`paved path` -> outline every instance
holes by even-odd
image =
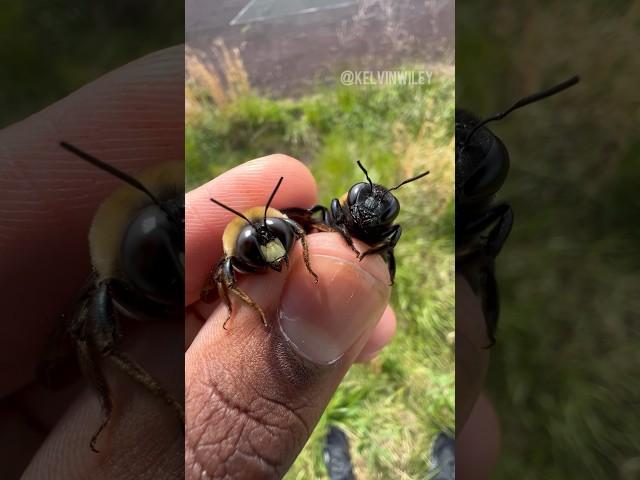
[[[186,0],[187,45],[206,53],[215,38],[222,38],[228,47],[241,47],[243,60],[253,86],[276,95],[290,95],[303,91],[314,82],[336,79],[339,71],[346,69],[377,69],[393,67],[413,60],[453,64],[454,28],[454,0],[356,0],[270,0]]]

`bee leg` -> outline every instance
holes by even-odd
[[[228,313],[223,325],[223,329],[227,330],[226,326],[232,315],[232,306],[227,285],[235,283],[235,279],[233,271],[232,261],[230,257],[224,257],[219,263],[215,271],[213,281],[216,283],[218,292],[220,297],[226,305]]]
[[[240,289],[236,287],[228,287],[229,291],[233,293],[240,298],[247,304],[256,310],[260,316],[264,326],[268,328],[268,325],[265,314],[261,307],[250,298],[245,292]]]
[[[491,229],[487,238],[486,249],[486,253],[495,259],[500,252],[510,233],[513,223],[513,212],[509,205],[503,203],[497,204],[476,220],[470,223],[464,228],[463,235],[475,234],[483,232],[491,226],[496,225]]]
[[[227,331],[227,324],[231,318],[232,314],[232,305],[230,300],[228,291],[223,282],[218,282],[218,285],[217,285],[220,298],[224,301],[228,312],[227,317],[223,323],[223,329]]]
[[[232,257],[227,257],[220,265],[217,271],[216,277],[220,290],[224,292],[222,296],[228,308],[228,316],[223,325],[223,329],[230,318],[232,313],[231,304],[228,293],[229,292],[233,293],[258,312],[265,327],[269,327],[264,312],[259,305],[252,300],[246,293],[236,286],[236,282],[233,267],[233,261]]]
[[[116,348],[117,341],[120,339],[119,324],[113,313],[113,302],[109,290],[109,281],[104,281],[98,286],[93,303],[95,321],[93,331],[94,338],[101,355],[109,360],[132,379],[137,382],[153,395],[159,398],[176,411],[180,419],[184,424],[184,409],[154,378],[132,359],[123,352]]]
[[[402,233],[402,229],[400,225],[394,225],[388,232],[385,239],[381,242],[375,245],[371,248],[360,254],[360,260],[369,255],[383,252],[387,250],[391,250],[395,247],[398,242],[400,238]]]
[[[207,276],[205,283],[201,291],[200,296],[200,300],[204,303],[212,303],[216,299],[213,293],[217,286],[218,293],[220,293],[219,282],[219,273],[224,263],[228,259],[225,257],[223,257],[216,266],[212,268]]]
[[[308,271],[314,278],[316,283],[318,283],[318,276],[312,269],[310,263],[308,243],[307,241],[305,232],[299,224],[294,221],[289,219],[285,219],[285,222],[290,225],[293,229],[296,235],[300,240],[302,244],[303,248],[303,257],[306,267]]]
[[[511,231],[513,224],[513,212],[510,206],[506,206],[503,214],[497,224],[489,233],[486,247],[490,256],[494,258],[499,254]]]
[[[120,330],[119,323],[114,315],[112,298],[109,289],[109,281],[106,280],[99,283],[92,302],[92,311],[94,319],[92,329],[92,335],[95,343],[99,349],[102,355],[107,355],[122,336]]]
[[[371,249],[367,251],[360,255],[360,262],[367,255],[375,253],[379,253],[383,258],[388,267],[389,274],[390,280],[389,286],[393,286],[395,277],[396,269],[396,265],[394,253],[394,247],[386,244],[382,244]]]
[[[108,359],[114,363],[118,368],[156,397],[160,399],[175,411],[182,424],[184,424],[185,418],[183,405],[178,402],[173,396],[166,391],[164,387],[142,367],[136,361],[120,350],[114,349],[109,354]]]
[[[105,376],[100,363],[101,354],[94,340],[90,315],[90,310],[91,300],[86,300],[78,310],[72,321],[70,328],[70,333],[76,344],[78,359],[81,369],[90,386],[94,389],[100,402],[103,418],[102,422],[92,437],[89,444],[90,449],[95,453],[99,453],[96,447],[96,443],[99,436],[110,421],[113,408],[110,390]]]
[[[330,217],[332,217],[331,226],[335,228],[335,230],[339,232],[345,240],[350,248],[355,252],[357,257],[360,257],[360,252],[355,246],[352,238],[346,226],[345,216],[341,205],[338,199],[334,198],[331,203]]]
[[[482,270],[482,292],[481,297],[483,309],[485,316],[486,332],[490,343],[483,349],[490,349],[496,342],[496,333],[500,307],[498,287],[492,266]]]
[[[97,348],[91,341],[79,340],[77,342],[78,356],[81,367],[85,377],[96,392],[100,401],[102,411],[103,419],[97,430],[91,438],[89,445],[90,449],[95,453],[99,453],[96,447],[97,440],[101,433],[110,421],[113,409],[111,398],[110,390],[100,364],[100,355]]]
[[[396,269],[396,265],[394,253],[392,248],[390,248],[387,252],[386,256],[386,260],[390,277],[390,282],[389,286],[393,286],[395,277]]]
[[[97,393],[102,409],[103,421],[92,437],[89,445],[92,451],[97,453],[96,444],[98,437],[110,421],[113,408],[110,390],[100,362],[101,358],[117,338],[117,331],[110,302],[108,302],[108,282],[100,282],[92,297],[88,297],[83,303],[77,314],[73,319],[70,330],[72,337],[76,342],[79,362],[84,375],[90,385]]]
[[[366,257],[366,256],[377,253],[381,254],[387,263],[390,277],[390,286],[392,286],[394,282],[396,267],[394,253],[393,251],[399,240],[402,233],[402,229],[400,225],[394,225],[388,232],[385,239],[381,242],[369,249],[359,255],[360,262]]]

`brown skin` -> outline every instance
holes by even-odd
[[[223,478],[226,473],[233,478],[280,478],[288,469],[306,442],[313,428],[350,365],[358,359],[368,360],[389,341],[395,329],[395,317],[386,305],[388,297],[388,272],[382,258],[375,256],[359,262],[337,233],[319,233],[308,236],[312,266],[321,278],[317,286],[305,269],[300,244],[291,253],[290,268],[280,272],[238,276],[240,286],[263,307],[272,327],[266,330],[252,309],[235,301],[234,314],[226,332],[222,328],[227,308],[222,304],[206,305],[196,301],[187,317],[186,386],[186,478],[199,478],[204,472],[212,478]],[[188,300],[197,300],[207,270],[200,267],[218,258],[222,233],[232,214],[221,209],[211,208],[211,196],[240,210],[265,199],[280,175],[286,178],[273,204],[274,208],[315,204],[315,182],[304,165],[285,155],[273,155],[244,164],[187,195],[186,263]],[[349,305],[344,305],[344,317],[370,322],[365,332],[348,347],[343,357],[331,366],[320,366],[300,357],[278,331],[276,315],[289,285],[305,283],[303,288],[324,289],[331,295],[331,287],[356,288],[361,279],[360,271],[377,281],[383,293],[375,318],[365,319],[350,314]],[[333,268],[323,258],[337,259],[342,268]],[[246,185],[257,185],[261,187],[248,190]],[[237,194],[249,191],[249,197]],[[321,328],[325,319],[318,318]],[[333,313],[340,315],[339,307]]]

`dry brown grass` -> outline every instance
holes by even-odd
[[[187,75],[185,93],[185,108],[187,119],[191,116],[200,114],[206,103],[213,103],[219,108],[223,109],[229,105],[236,99],[252,92],[248,74],[241,56],[240,48],[235,47],[231,48],[226,45],[222,39],[215,39],[211,46],[210,55],[207,60],[205,53],[186,46],[185,57]]]
[[[400,159],[399,164],[402,171],[401,178],[407,178],[417,173],[429,170],[429,188],[433,193],[433,198],[440,200],[437,205],[432,205],[432,213],[439,215],[446,208],[454,187],[454,138],[447,145],[439,145],[433,141],[433,131],[440,126],[434,122],[425,119],[421,126],[417,136],[413,139],[403,124],[397,123],[393,126],[395,140],[393,146],[394,153]]]

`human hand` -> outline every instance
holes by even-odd
[[[88,247],[88,231],[97,206],[123,182],[85,163],[59,147],[60,140],[70,141],[124,171],[135,174],[147,166],[167,161],[182,161],[184,154],[184,48],[179,46],[146,56],[99,79],[35,115],[0,132],[0,200],[2,204],[2,265],[0,278],[3,314],[0,326],[0,478],[64,478],[68,479],[129,478],[172,478],[183,474],[183,438],[179,422],[163,404],[104,362],[114,401],[114,419],[98,440],[99,455],[90,452],[89,441],[102,419],[98,399],[79,376],[67,387],[55,392],[44,389],[35,379],[35,371],[52,330],[68,308],[91,270]],[[125,324],[125,349],[177,397],[182,399],[184,383],[182,321],[163,324]]]
[[[312,267],[320,278],[316,285],[304,265],[299,241],[292,250],[289,267],[280,273],[238,274],[239,284],[265,311],[270,326],[266,329],[255,311],[232,296],[233,315],[225,330],[221,327],[227,315],[226,306],[219,301],[205,305],[197,299],[210,269],[222,256],[222,232],[234,215],[210,202],[211,196],[239,211],[264,204],[281,175],[284,181],[271,205],[275,208],[311,206],[316,202],[316,183],[307,168],[295,159],[282,155],[272,155],[242,164],[186,195],[186,286],[185,405],[186,414],[185,465],[186,478],[280,478],[289,468],[304,445],[338,385],[353,362],[371,359],[391,338],[395,330],[395,317],[388,304],[390,292],[388,269],[379,255],[369,256],[360,263],[341,237],[334,233],[315,233],[308,236]]]

